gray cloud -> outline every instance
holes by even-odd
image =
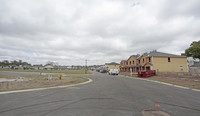
[[[127,59],[130,55],[140,53],[147,52],[154,49],[164,52],[179,54],[185,50],[189,46],[192,41],[200,40],[200,29],[199,4],[199,0],[179,0],[175,1],[161,0],[134,0],[136,1],[129,0],[123,1],[125,0],[75,0],[77,1],[69,0],[50,0],[41,0],[37,1],[33,0],[20,0],[16,1],[10,0],[0,0],[0,60],[8,59],[9,60],[17,60],[21,59],[33,63],[33,64],[44,63],[48,61],[56,61],[63,65],[70,65],[75,64],[84,65],[84,60],[88,58],[90,64],[102,64],[106,62],[114,61],[118,62],[123,59]]]

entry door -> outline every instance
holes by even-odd
[[[146,70],[150,70],[150,69],[149,65],[147,68],[146,66]]]
[[[139,68],[137,66],[136,69],[137,73],[139,70]]]

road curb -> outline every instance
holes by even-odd
[[[93,80],[89,78],[88,79],[90,80],[82,83],[81,83],[69,85],[64,86],[60,86],[50,87],[44,88],[30,89],[22,90],[10,91],[0,92],[0,95],[3,94],[15,93],[26,92],[36,91],[43,90],[51,89],[56,88],[60,88],[71,87],[81,85],[87,84],[92,82]]]
[[[199,89],[195,89],[182,86],[172,84],[164,82],[163,82],[152,80],[145,79],[139,78],[130,77],[126,76],[122,76],[124,77],[134,79],[143,80],[151,82],[153,82],[166,85],[175,87],[185,89],[194,91],[199,92],[200,92],[200,90]]]

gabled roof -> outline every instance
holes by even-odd
[[[145,56],[166,56],[171,57],[169,56],[178,57],[186,57],[184,56],[183,56],[172,54],[160,52],[158,52],[154,50],[154,51],[149,52],[151,53],[144,53]]]
[[[133,57],[138,58],[141,56],[138,54],[136,55],[132,55]]]
[[[132,55],[128,58],[127,62],[131,57],[133,57],[137,59],[141,56],[138,54],[136,55]]]
[[[45,66],[45,68],[54,68],[54,67],[50,65],[46,65],[48,66]]]
[[[119,64],[115,62],[110,62],[112,63],[105,63],[105,65],[119,65]]]

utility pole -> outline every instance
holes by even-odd
[[[87,74],[87,58],[85,61],[85,74]]]

